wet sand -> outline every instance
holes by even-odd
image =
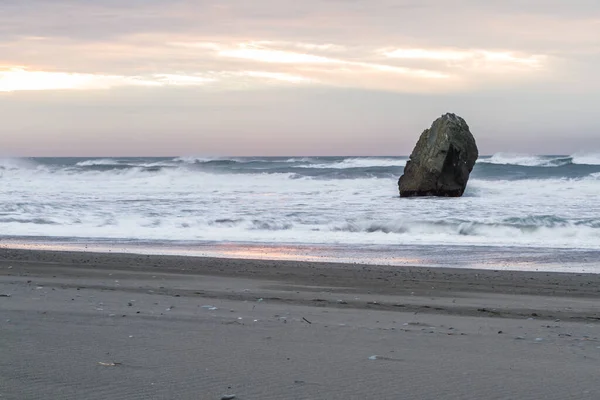
[[[299,262],[16,250],[0,249],[0,399],[215,399],[235,394],[237,399],[594,399],[600,398],[600,275],[422,268]]]

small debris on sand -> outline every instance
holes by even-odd
[[[121,365],[121,363],[117,362],[108,362],[110,363],[102,362],[98,362],[99,365],[108,367],[112,367]]]

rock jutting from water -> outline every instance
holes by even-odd
[[[463,118],[451,113],[447,113],[434,121],[431,127],[422,133],[398,182],[401,197],[429,196],[458,197],[462,196],[465,190],[469,176],[478,157],[478,151],[475,140]]]

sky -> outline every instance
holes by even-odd
[[[591,0],[244,0],[0,0],[0,156],[330,155],[409,155],[421,132],[443,113],[454,112],[466,120],[478,143],[480,154],[509,153],[564,154],[600,151],[600,1]]]

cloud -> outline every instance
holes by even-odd
[[[575,0],[569,7],[557,0],[532,0],[524,4],[515,0],[485,3],[474,0],[421,1],[395,0],[378,0],[376,8],[366,0],[307,0],[303,2],[288,0],[259,0],[251,3],[241,0],[215,1],[175,0],[167,3],[159,0],[102,0],[91,2],[71,0],[4,0],[0,20],[0,51],[7,68],[23,67],[28,71],[69,74],[53,85],[41,78],[34,80],[45,90],[73,86],[91,89],[147,83],[158,88],[168,85],[193,86],[200,90],[259,89],[263,86],[299,84],[369,89],[413,93],[438,93],[476,91],[509,86],[519,89],[543,83],[574,87],[569,71],[580,71],[575,86],[584,87],[594,78],[582,64],[600,62],[600,51],[596,38],[600,36],[600,7],[595,1]],[[26,86],[13,75],[5,86]]]
[[[217,81],[217,78],[199,76],[195,76],[175,74],[156,74],[152,77],[157,80],[153,84],[162,85],[187,86],[192,86],[203,85]]]
[[[65,51],[64,57],[58,58],[54,64],[49,62],[50,50],[44,50],[48,44],[46,40],[28,39],[24,41],[37,45],[42,58],[38,60],[30,60],[32,66],[18,69],[13,66],[3,73],[3,90],[103,89],[116,86],[141,85],[160,87],[167,85],[195,86],[218,90],[260,88],[261,83],[268,85],[313,84],[335,87],[351,87],[406,92],[445,92],[489,86],[490,81],[507,82],[548,68],[548,58],[544,55],[525,54],[520,52],[464,49],[391,48],[383,49],[356,46],[352,47],[333,44],[275,41],[256,41],[240,42],[215,38],[203,42],[181,38],[167,40],[159,36],[136,36],[119,43],[93,44],[84,47],[77,43],[68,42],[62,46],[50,46],[55,54]],[[87,56],[79,64],[70,60],[67,54],[73,51]],[[251,82],[247,78],[259,78]]]
[[[312,79],[296,75],[289,74],[283,73],[272,72],[258,71],[246,71],[240,74],[243,76],[247,76],[255,78],[262,78],[267,80],[271,80],[287,82],[292,83],[309,83],[314,81]]]
[[[242,43],[236,48],[219,51],[217,56],[245,59],[263,62],[272,63],[299,64],[311,64],[316,63],[321,64],[334,63],[338,62],[328,58],[310,54],[268,49],[259,47],[251,44],[246,44]]]
[[[539,54],[527,54],[511,51],[486,50],[476,49],[444,49],[400,48],[399,49],[383,50],[382,53],[386,58],[405,60],[431,60],[442,64],[449,68],[469,69],[474,71],[483,72],[495,72],[499,73],[522,72],[531,72],[544,69],[548,60],[548,56]]]
[[[84,90],[107,89],[117,86],[126,86],[130,85],[139,86],[144,86],[159,85],[159,82],[157,82],[136,77],[131,77],[61,72],[31,71],[22,68],[11,68],[4,70],[0,70],[0,92],[25,91],[50,90],[64,90],[75,89]]]
[[[138,86],[159,88],[168,86],[181,87],[208,86],[216,84],[222,84],[229,89],[246,89],[275,82],[290,84],[304,84],[313,83],[312,79],[290,74],[264,71],[225,71],[192,75],[165,73],[135,76],[123,76],[79,73],[38,71],[15,67],[5,68],[0,67],[0,92],[63,90],[104,90],[128,86]]]

